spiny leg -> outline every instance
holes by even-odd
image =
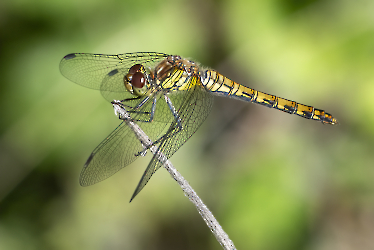
[[[129,108],[133,110],[126,110],[128,113],[135,114],[149,115],[149,118],[147,119],[132,119],[133,121],[148,122],[154,121],[153,120],[155,112],[156,102],[157,101],[156,96],[153,96],[153,98],[151,110],[150,112],[139,111],[135,110],[138,109],[144,105],[149,99],[151,97],[147,96],[143,101],[136,106],[134,107],[125,104],[122,102],[136,100],[140,98],[141,97],[132,98],[119,101],[121,104],[121,108],[126,109],[124,108]],[[119,117],[119,119],[124,120],[128,118]],[[118,102],[114,102],[117,104],[118,106]]]
[[[175,123],[174,127],[169,129],[165,134],[155,141],[150,145],[144,148],[144,150],[135,155],[137,156],[141,155],[145,155],[145,151],[152,147],[153,146],[158,144],[164,140],[173,136],[179,132],[183,129],[181,122],[180,117],[170,99],[165,93],[164,96],[165,100],[169,107],[169,108],[173,115],[175,119]]]

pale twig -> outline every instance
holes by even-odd
[[[158,159],[163,165],[173,178],[181,187],[184,193],[189,199],[196,207],[198,211],[203,218],[207,225],[218,241],[224,249],[231,250],[236,249],[233,243],[228,236],[224,231],[216,219],[211,212],[207,207],[189,184],[180,173],[176,170],[172,164],[166,157],[163,153],[159,152],[157,153],[158,149],[157,146],[153,145],[151,140],[149,138],[144,132],[131,118],[123,106],[120,101],[114,101],[112,102],[115,112],[115,114],[119,113],[121,119],[125,121],[127,125],[131,128],[137,137],[144,147],[149,148],[152,153],[157,155]]]

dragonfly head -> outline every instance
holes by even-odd
[[[135,64],[129,69],[128,74],[125,75],[124,80],[124,84],[127,90],[132,94],[138,96],[142,96],[148,91],[149,85],[148,81],[146,77],[146,71],[143,65],[139,64]]]

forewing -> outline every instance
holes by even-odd
[[[158,153],[161,153],[169,159],[197,130],[209,114],[213,103],[213,96],[206,91],[199,83],[195,77],[190,84],[191,85],[189,90],[179,91],[169,96],[180,117],[183,129],[177,133],[170,137],[166,137],[158,146]],[[131,200],[142,190],[156,170],[162,166],[162,162],[158,160],[158,155],[155,154],[146,169],[131,199]],[[169,130],[176,128],[176,123],[175,120],[170,126]]]
[[[123,82],[123,78],[128,72],[129,68],[135,64],[141,64],[148,68],[154,68],[155,65],[165,59],[168,55],[163,53],[149,52],[138,52],[136,53],[128,53],[115,55],[80,53],[74,53],[66,55],[60,62],[60,70],[63,76],[72,81],[78,84],[88,88],[99,90],[106,92],[113,92],[126,91]],[[103,92],[103,96],[109,101],[113,101],[113,99],[108,99]]]

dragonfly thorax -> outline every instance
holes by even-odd
[[[194,62],[187,59],[184,59],[177,55],[170,55],[159,63],[151,73],[151,78],[154,79],[156,84],[162,88],[165,89],[183,90],[189,88],[190,79],[194,77],[199,77],[200,75],[199,69],[198,65]]]

